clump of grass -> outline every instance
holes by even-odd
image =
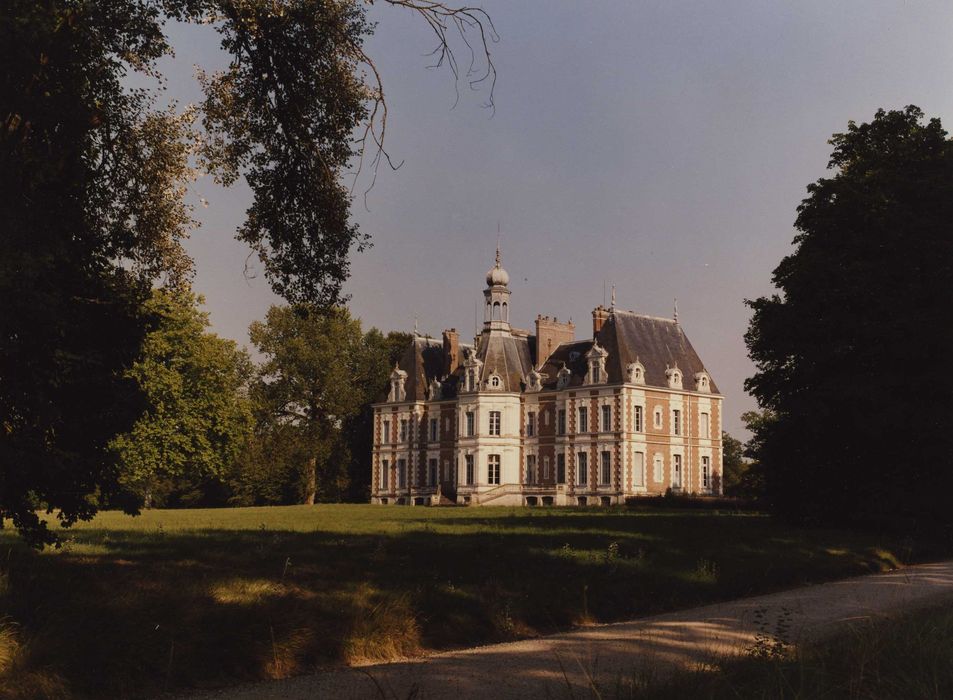
[[[852,700],[900,700],[953,698],[953,608],[949,604],[907,614],[898,618],[861,621],[832,636],[793,650],[771,632],[763,635],[764,644],[756,645],[747,656],[723,661],[714,672],[697,672],[668,676],[663,680],[658,676],[641,676],[626,685],[626,691],[618,696],[639,700],[650,698],[664,700],[688,697],[702,697],[714,700],[745,698],[842,698]]]

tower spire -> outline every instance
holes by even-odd
[[[614,312],[616,304],[616,289],[615,285],[612,285],[611,290],[611,303],[610,310]]]
[[[678,323],[678,311],[677,296],[674,300],[674,319],[675,323]]]

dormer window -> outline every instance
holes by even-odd
[[[607,374],[605,368],[606,359],[608,355],[607,351],[600,347],[597,342],[594,342],[592,348],[586,353],[586,357],[588,368],[585,384],[602,384],[607,382]]]
[[[699,392],[708,393],[711,391],[710,384],[710,378],[705,370],[695,374],[695,390]]]
[[[501,376],[495,372],[489,377],[487,383],[488,387],[492,390],[498,391],[502,390],[503,386],[503,382]]]
[[[388,397],[388,402],[401,402],[406,400],[405,383],[408,375],[396,365],[390,376],[391,387]]]
[[[627,375],[626,379],[627,383],[641,385],[645,385],[645,368],[637,358],[636,361],[628,364],[626,368]]]
[[[566,388],[569,384],[571,377],[571,372],[564,364],[557,375],[557,389],[560,390]]]
[[[669,388],[676,389],[683,389],[682,380],[682,372],[676,367],[671,367],[666,370],[666,377]]]
[[[465,364],[465,391],[471,392],[478,391],[482,366],[482,362],[474,356],[471,356]]]
[[[529,374],[526,380],[526,392],[541,392],[544,375],[539,372],[534,368]]]

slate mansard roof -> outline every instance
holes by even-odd
[[[447,399],[455,397],[463,377],[465,361],[473,352],[482,363],[481,384],[485,383],[495,371],[503,380],[502,391],[519,392],[525,388],[525,380],[536,364],[536,336],[517,331],[511,334],[485,334],[479,337],[477,346],[460,344],[460,366],[449,375],[445,374],[446,361],[442,340],[426,337],[417,337],[410,343],[399,361],[399,367],[408,374],[405,384],[406,401],[422,401],[430,399],[429,389],[434,379],[440,384],[440,398]],[[677,321],[615,310],[608,317],[594,339],[608,354],[606,361],[607,381],[611,384],[624,382],[627,364],[638,361],[645,367],[645,386],[668,388],[666,370],[675,366],[682,372],[684,389],[693,390],[695,373],[707,370]],[[556,348],[539,370],[544,376],[543,390],[555,390],[558,371],[565,365],[572,373],[568,388],[582,386],[587,372],[586,355],[595,341],[589,339],[563,343]],[[710,378],[711,393],[720,393],[714,381]]]
[[[645,385],[668,388],[666,370],[675,366],[682,372],[684,389],[693,390],[695,373],[707,370],[677,321],[616,310],[609,316],[596,336],[599,346],[608,352],[606,367],[608,384],[624,382],[627,365],[638,360],[645,368]],[[546,361],[541,371],[545,376],[543,385],[545,389],[555,389],[557,374],[564,364],[572,373],[569,387],[582,385],[587,372],[585,355],[593,345],[593,339],[561,344]],[[710,378],[711,393],[720,393],[714,381]]]

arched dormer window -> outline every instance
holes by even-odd
[[[526,384],[526,391],[533,393],[538,392],[542,390],[542,383],[545,376],[534,368],[529,374],[525,382]]]
[[[626,381],[631,384],[644,385],[645,383],[645,370],[644,366],[637,358],[635,362],[629,363],[626,368],[627,374]]]
[[[571,371],[564,365],[559,371],[557,375],[557,390],[565,389],[569,384],[571,377]]]
[[[405,371],[401,370],[396,363],[390,377],[391,386],[388,398],[388,402],[401,402],[406,400],[405,382],[408,375]]]
[[[607,382],[607,374],[605,368],[606,359],[609,353],[599,346],[597,342],[594,342],[592,347],[586,354],[588,369],[585,384],[602,384]]]
[[[469,392],[478,391],[483,363],[472,353],[464,365],[464,390]]]
[[[694,374],[695,382],[695,390],[699,392],[708,393],[711,391],[710,384],[710,378],[706,371],[702,371]]]
[[[676,389],[683,389],[682,380],[682,373],[676,366],[666,369],[666,377],[669,388]]]
[[[491,390],[496,391],[500,391],[504,389],[504,384],[502,378],[498,373],[494,371],[490,376],[487,381],[487,387]]]

